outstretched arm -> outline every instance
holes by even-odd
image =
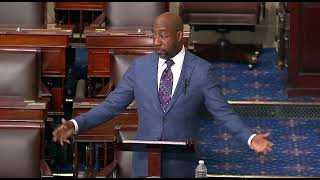
[[[239,138],[246,143],[253,134],[249,129],[242,121],[240,117],[230,106],[223,95],[220,88],[219,84],[216,79],[217,75],[214,73],[215,69],[212,65],[208,70],[208,74],[203,78],[207,78],[207,82],[204,86],[203,93],[204,91],[205,101],[206,107],[216,120],[221,122]],[[258,134],[254,136],[249,145],[251,149],[255,150],[258,153],[265,154],[271,150],[273,145],[268,139],[270,132],[265,134]]]

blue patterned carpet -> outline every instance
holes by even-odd
[[[273,48],[264,48],[262,50],[257,62],[258,62],[256,68],[252,70],[249,70],[247,64],[243,63],[217,62],[213,62],[217,67],[217,74],[219,78],[222,88],[223,94],[226,96],[227,100],[236,101],[269,101],[292,102],[311,102],[319,100],[319,98],[288,98],[285,90],[285,86],[287,75],[287,70],[278,70],[276,63],[276,50]]]
[[[232,137],[226,128],[217,125],[215,121],[203,120],[201,128],[201,139],[200,148],[207,166],[209,174],[223,175],[261,175],[284,176],[320,176],[320,161],[318,155],[320,151],[320,123],[318,119],[290,119],[286,118],[280,119],[243,118],[244,123],[250,127],[257,133],[271,132],[270,140],[274,143],[273,150],[265,156],[259,155],[253,151],[245,144],[240,144],[238,140]],[[258,64],[254,70],[249,70],[247,64],[224,62],[213,62],[218,66],[218,70],[217,74],[221,83],[223,92],[228,100],[233,101],[267,101],[271,102],[275,101],[280,102],[315,102],[320,100],[316,98],[288,98],[285,92],[285,83],[287,76],[287,70],[278,70],[276,64],[276,52],[274,48],[265,48],[262,51],[258,60]],[[76,54],[76,61],[81,62],[81,65],[76,66],[81,69],[86,69],[85,63],[87,55],[86,49],[77,49]],[[71,160],[63,166],[58,166],[52,165],[54,172],[72,172]],[[85,170],[85,166],[81,165],[81,169]]]
[[[271,132],[270,140],[274,143],[273,150],[268,154],[264,156],[260,155],[249,149],[247,145],[240,143],[224,127],[220,127],[215,123],[209,120],[203,121],[201,131],[201,142],[200,149],[208,169],[209,174],[245,175],[294,176],[320,176],[320,161],[318,157],[320,150],[320,124],[318,120],[286,119],[245,119],[244,121],[248,126],[252,128],[255,133]]]

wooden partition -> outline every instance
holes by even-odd
[[[319,46],[320,38],[320,21],[316,20],[320,18],[320,2],[289,2],[288,5],[290,13],[289,49],[288,76],[286,90],[289,97],[320,97],[320,75],[320,63],[319,58],[320,44]]]

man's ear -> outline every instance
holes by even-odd
[[[179,30],[178,32],[177,30],[177,38],[180,43],[183,39],[183,30]]]

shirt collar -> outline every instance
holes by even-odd
[[[174,62],[173,66],[182,66],[185,54],[185,47],[183,46],[181,50],[177,55],[172,58],[171,58]],[[159,58],[159,65],[162,66],[166,65],[165,63],[166,61],[167,60],[160,57]]]

